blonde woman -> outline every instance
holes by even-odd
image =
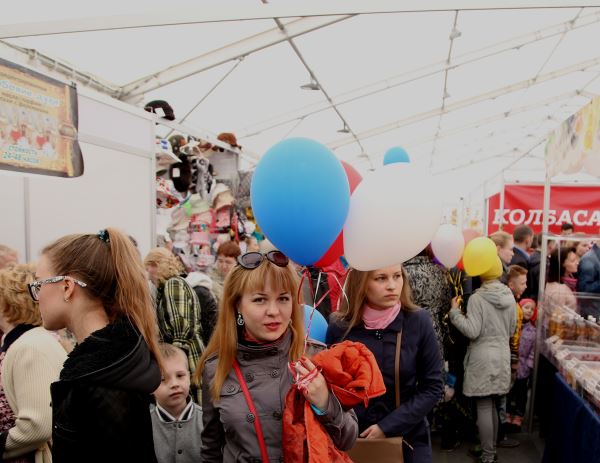
[[[60,380],[51,386],[53,417],[52,451],[55,462],[157,462],[154,450],[150,412],[151,394],[161,383],[160,359],[155,316],[143,266],[136,249],[126,234],[115,229],[109,228],[96,234],[79,234],[66,236],[47,246],[43,251],[36,272],[38,280],[29,284],[31,296],[39,305],[44,327],[50,330],[68,328],[74,335],[78,344],[69,356],[60,375]]]
[[[264,255],[255,251],[238,257],[238,263],[225,280],[223,297],[215,331],[199,364],[197,376],[202,378],[203,428],[201,458],[202,462],[282,461],[282,420],[286,395],[292,386],[293,377],[288,367],[290,361],[296,361],[301,358],[304,346],[303,309],[298,300],[299,281],[294,269],[285,255],[276,250]],[[339,402],[330,392],[322,374],[318,372],[303,394],[339,450],[346,450],[354,444],[358,432],[355,413],[343,411]],[[303,358],[304,367],[296,364],[295,371],[303,376],[315,367],[309,359]],[[243,387],[247,387],[250,401],[246,397]]]
[[[402,436],[407,444],[404,449],[404,461],[408,463],[429,463],[433,460],[429,428],[426,416],[442,396],[442,360],[432,320],[428,311],[418,308],[412,301],[410,284],[403,266],[399,264],[371,271],[360,271],[353,269],[349,272],[346,282],[347,298],[341,297],[339,310],[333,314],[327,333],[327,345],[346,340],[361,342],[371,350],[383,375],[386,388],[386,395],[371,400],[367,409],[362,405],[355,407],[359,423],[360,436],[367,439]],[[395,373],[396,347],[399,333],[401,338],[399,379]],[[395,385],[399,380],[400,404],[396,406]]]
[[[150,251],[144,260],[145,266],[151,281],[157,287],[156,308],[160,333],[163,342],[175,345],[186,352],[190,374],[193,375],[205,345],[202,338],[201,315],[201,308],[197,295],[187,281],[182,277],[183,268],[177,256],[165,248],[157,248]],[[197,402],[199,398],[198,391],[193,390],[192,394]]]
[[[29,296],[28,284],[34,281],[34,268],[26,265],[17,265],[0,270],[0,329],[4,334],[0,351],[0,460],[6,462],[26,462],[47,463],[52,461],[49,446],[52,430],[52,410],[50,404],[50,384],[58,379],[59,373],[66,358],[66,352],[55,337],[39,326],[41,322],[39,309]]]

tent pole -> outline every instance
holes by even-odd
[[[543,298],[546,275],[548,247],[548,217],[550,204],[551,180],[550,174],[546,171],[546,178],[544,186],[543,221],[542,236],[542,246],[540,266],[540,271],[538,295],[538,314],[536,330],[536,338],[534,360],[533,382],[528,414],[527,420],[528,424],[527,429],[530,434],[533,429],[533,424],[534,410],[536,395],[536,390],[538,382],[538,375],[540,348],[542,341],[541,339],[542,327],[545,322],[545,315],[544,310],[539,310],[540,304]]]

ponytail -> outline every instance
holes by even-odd
[[[128,236],[112,227],[95,234],[80,234],[64,236],[42,250],[42,254],[48,256],[54,271],[61,275],[70,275],[87,283],[86,289],[91,297],[100,300],[111,322],[120,316],[126,316],[142,336],[159,364],[162,368],[162,359],[158,344],[158,328],[155,312],[140,255]]]

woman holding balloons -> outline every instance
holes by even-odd
[[[474,276],[479,275],[483,285],[469,298],[466,315],[461,312],[457,298],[453,299],[449,316],[451,321],[470,341],[465,360],[465,371],[463,392],[466,396],[476,398],[477,406],[477,421],[482,449],[481,462],[494,462],[496,457],[496,445],[498,430],[497,402],[499,397],[508,393],[511,381],[510,339],[516,328],[515,300],[510,289],[499,280],[503,272],[502,262],[496,254],[495,244],[487,238],[477,238],[471,246],[466,246],[464,259],[465,271]]]
[[[432,462],[432,453],[429,429],[426,416],[442,396],[441,356],[431,318],[428,312],[419,308],[412,302],[410,285],[402,265],[394,265],[370,271],[350,270],[346,284],[346,298],[341,298],[338,312],[334,313],[327,333],[327,344],[333,344],[346,339],[363,343],[372,351],[385,380],[386,395],[371,400],[367,409],[361,405],[355,407],[359,422],[360,437],[369,439],[398,436],[403,436],[405,444],[403,450],[405,462]],[[399,405],[395,392],[397,382],[399,382]],[[399,358],[399,372],[395,363]]]

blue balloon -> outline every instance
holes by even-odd
[[[318,261],[330,247],[342,230],[349,210],[350,192],[348,180],[342,164],[327,147],[313,140],[302,138],[291,138],[278,143],[269,149],[259,162],[253,175],[251,187],[251,202],[256,221],[267,238],[281,251],[298,264],[310,265]]]
[[[314,309],[314,312],[310,329],[309,338],[315,340],[325,343],[328,324],[325,318],[318,310]],[[311,312],[313,311],[313,307],[308,305],[304,305],[304,321],[305,329],[308,331],[309,324]]]
[[[396,163],[410,163],[410,159],[408,154],[403,148],[399,147],[393,147],[386,152],[384,156],[384,165]]]

